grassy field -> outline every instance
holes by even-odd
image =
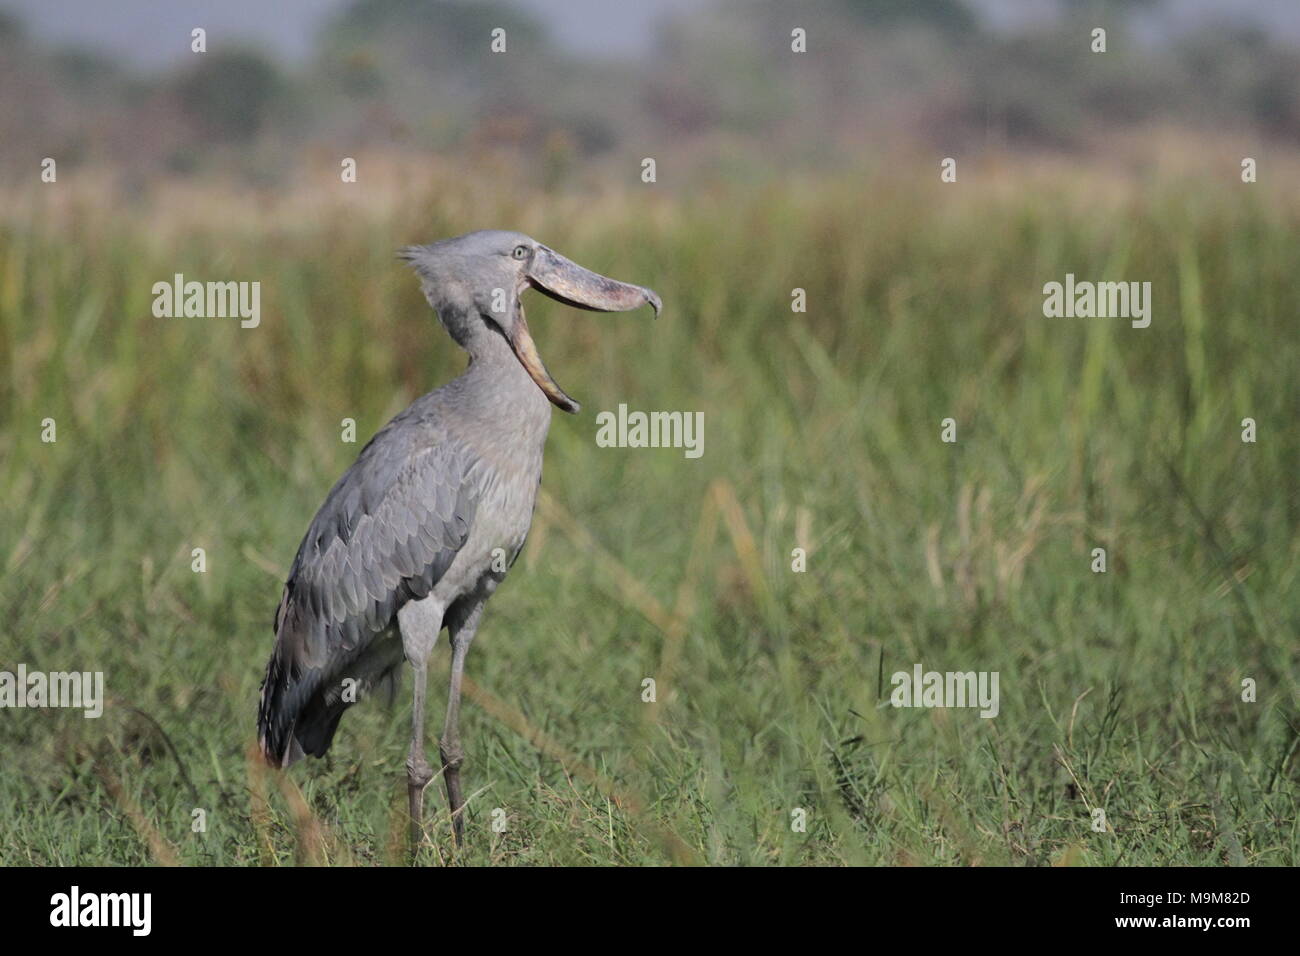
[[[464,366],[392,251],[399,246],[493,225],[526,231],[592,269],[657,289],[666,314],[589,315],[532,297],[529,320],[548,367],[585,410],[552,422],[541,503],[527,550],[492,603],[469,659],[465,716],[467,845],[453,849],[440,780],[433,783],[430,861],[478,864],[1294,864],[1300,847],[1298,439],[1300,203],[1295,194],[1187,177],[1100,186],[1070,176],[964,172],[960,188],[895,173],[706,190],[673,199],[649,192],[501,197],[485,185],[433,183],[412,202],[353,204],[332,193],[249,203],[206,195],[171,200],[174,210],[47,198],[11,204],[0,230],[0,669],[104,671],[109,705],[98,721],[64,709],[0,713],[0,864],[367,864],[403,862],[409,678],[391,709],[371,700],[347,714],[328,759],[301,763],[283,778],[250,760],[256,702],[282,582],[304,529],[333,481],[386,418]],[[262,282],[262,326],[245,330],[233,319],[154,319],[150,286],[174,275]],[[633,409],[705,412],[705,454],[597,447],[595,413],[623,402]],[[1000,673],[1001,713],[889,708],[890,674],[924,668]],[[1153,321],[1043,318],[1042,285],[1066,276],[1153,283]],[[439,729],[448,654],[443,643],[432,665],[429,734]],[[359,444],[339,441],[343,418],[356,419]],[[956,419],[957,443],[940,442],[941,419]],[[808,549],[807,572],[791,572],[793,548]],[[808,312],[791,312],[792,288],[806,289]],[[1094,547],[1107,549],[1107,573],[1090,571]],[[1244,417],[1257,421],[1258,442],[1242,443]],[[44,418],[56,419],[57,442],[40,441]],[[194,547],[206,549],[206,573],[190,570]],[[1258,682],[1257,702],[1242,702],[1242,679]],[[194,808],[206,811],[207,832],[191,832]],[[644,678],[656,680],[657,702],[642,702]]]

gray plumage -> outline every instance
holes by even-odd
[[[660,299],[651,291],[593,274],[519,233],[490,231],[402,251],[419,276],[424,293],[452,338],[470,353],[470,365],[462,376],[415,401],[374,436],[326,497],[297,551],[274,621],[276,641],[263,684],[258,717],[260,749],[272,765],[287,767],[305,754],[321,757],[328,749],[345,709],[383,682],[394,680],[403,658],[412,664],[416,680],[411,748],[407,760],[413,840],[419,837],[422,793],[433,773],[422,752],[425,666],[440,629],[448,627],[453,648],[448,713],[440,748],[457,839],[462,827],[459,769],[463,758],[457,730],[461,672],[483,605],[519,554],[531,523],[552,403],[570,412],[578,408],[548,374],[528,330],[519,295],[533,287],[565,303],[600,311],[626,310],[650,303],[658,314]]]

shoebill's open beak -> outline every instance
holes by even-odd
[[[631,310],[647,304],[653,308],[657,319],[662,306],[661,298],[650,289],[615,280],[587,270],[546,247],[538,245],[526,275],[527,284],[559,302],[587,310],[607,312]],[[529,331],[520,303],[509,341],[520,363],[551,402],[564,411],[576,414],[580,405],[564,392],[547,371]]]

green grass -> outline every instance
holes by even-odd
[[[397,211],[364,215],[323,202],[302,216],[164,223],[146,208],[11,211],[0,230],[0,668],[104,670],[111,704],[99,721],[61,710],[0,712],[0,864],[402,862],[409,679],[391,709],[371,700],[346,715],[330,755],[289,772],[311,812],[298,814],[274,774],[249,770],[256,700],[283,577],[310,516],[368,436],[411,399],[457,374],[463,363],[391,250],[489,224],[522,229],[596,270],[658,289],[666,315],[595,316],[532,298],[529,321],[552,373],[586,408],[552,422],[543,488],[580,529],[543,510],[525,554],[489,607],[467,668],[479,691],[464,707],[468,843],[454,853],[439,781],[431,789],[433,859],[510,864],[1294,864],[1297,854],[1299,581],[1296,303],[1300,300],[1300,202],[1195,180],[1144,184],[1095,207],[1082,185],[1030,179],[1015,191],[903,184],[898,176],[715,191],[691,197],[501,198],[442,189]],[[1151,280],[1155,320],[1145,331],[1115,319],[1044,319],[1041,286],[1070,272],[1082,279]],[[262,324],[151,317],[151,285],[172,276],[262,281]],[[925,668],[1000,672],[1001,714],[887,708],[890,673]],[[597,448],[595,412],[617,407],[705,412],[705,454]],[[430,737],[440,726],[446,645],[432,663]],[[359,444],[339,442],[342,418],[357,419]],[[1093,547],[1108,549],[1108,573],[1089,571]],[[794,547],[809,548],[808,572],[791,573]],[[808,313],[789,311],[793,287],[807,289]],[[945,417],[958,421],[957,444],[938,440]],[[1244,417],[1258,421],[1258,443],[1239,440]],[[208,572],[191,572],[192,547],[206,548]],[[39,441],[43,418],[57,419],[57,443]],[[208,832],[191,833],[193,808],[206,809]],[[658,703],[641,702],[645,677],[657,679]],[[792,809],[807,810],[807,833],[792,832]],[[1258,702],[1240,700],[1245,677],[1258,682]],[[1105,808],[1109,832],[1091,830],[1095,806]],[[491,831],[493,808],[507,812],[505,833]]]

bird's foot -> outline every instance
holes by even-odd
[[[418,788],[422,792],[433,778],[435,770],[422,758],[417,761],[408,760],[406,765],[408,780],[408,788],[414,789]]]
[[[411,853],[413,861],[423,839],[422,814],[423,795],[425,789],[433,778],[435,772],[425,759],[413,760],[408,759],[407,766],[410,819]]]
[[[446,746],[440,746],[440,754],[443,764],[443,770],[453,828],[454,843],[458,848],[462,845],[464,825],[464,803],[460,783],[460,770],[464,761],[464,752],[456,742]]]

